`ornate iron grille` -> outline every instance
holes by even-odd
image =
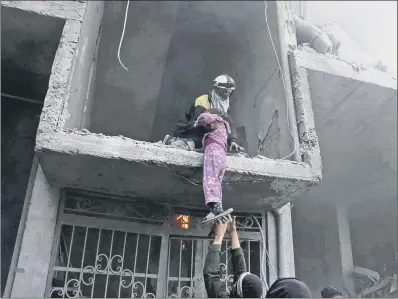
[[[71,225],[63,225],[60,240],[59,253],[54,268],[53,286],[50,293],[51,297],[127,298],[156,298],[156,288],[158,276],[161,237],[149,235]]]
[[[170,237],[168,256],[167,281],[167,297],[172,298],[206,298],[207,296],[204,286],[203,276],[202,273],[208,246],[212,240],[187,238]],[[241,242],[241,246],[247,262],[248,270],[260,277],[260,258],[259,254],[260,250],[260,242],[251,240]],[[230,291],[233,283],[233,276],[231,254],[229,253],[230,245],[230,241],[223,241],[221,248],[221,262],[220,264],[221,278],[225,285],[226,290]]]
[[[51,262],[52,270],[49,275],[47,296],[54,298],[153,298],[158,297],[203,298],[207,296],[204,286],[202,274],[204,262],[210,242],[207,238],[209,227],[203,227],[200,223],[206,211],[194,211],[169,205],[162,205],[138,199],[128,200],[110,199],[105,196],[97,196],[70,192],[64,196],[60,210],[56,241]],[[260,234],[252,219],[246,215],[239,215],[238,217],[242,248],[250,271],[260,276]],[[225,283],[226,289],[230,289],[233,281],[230,243],[227,239],[222,245],[222,279]],[[186,226],[175,226],[175,214],[189,215]],[[257,215],[260,223],[264,223],[263,216]]]
[[[203,227],[201,222],[207,211],[183,207],[181,207],[174,203],[162,204],[151,200],[138,198],[124,198],[119,196],[98,194],[90,192],[76,191],[70,191],[66,196],[64,208],[64,213],[100,218],[120,220],[131,222],[159,225],[163,225],[167,223],[172,225],[175,224],[175,215],[184,215],[189,216],[189,227],[194,228]],[[238,230],[243,231],[258,231],[258,228],[250,216],[242,213],[237,215]],[[261,214],[256,217],[262,227],[264,222]]]

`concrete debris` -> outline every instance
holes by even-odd
[[[336,49],[337,45],[340,46],[340,42],[335,38],[333,38],[335,45],[332,41],[327,33],[318,27],[304,20],[297,16],[294,16],[294,19],[296,27],[296,36],[298,45],[307,44],[317,52],[317,53],[324,54],[328,53],[333,54],[333,49]]]
[[[304,43],[299,45],[298,44],[298,49],[302,51],[305,51],[309,53],[318,54],[316,50],[312,48],[311,48],[309,43]]]
[[[380,277],[379,273],[370,269],[364,268],[365,267],[354,266],[353,271],[354,273],[359,275],[366,276],[374,280],[379,280],[380,278]]]
[[[361,71],[362,71],[372,68],[370,67],[366,67],[362,64],[344,59],[335,55],[327,53],[326,54],[322,54],[318,53],[315,49],[311,48],[309,43],[304,43],[298,46],[298,50],[299,50],[314,54],[327,56],[328,57],[332,59],[334,59],[342,61],[350,65],[351,65],[352,69],[358,73]],[[382,70],[382,66],[381,65],[379,70]],[[379,68],[373,67],[377,69]]]
[[[388,66],[381,60],[376,60],[367,53],[361,47],[350,35],[342,25],[337,22],[333,22],[321,25],[314,25],[298,16],[294,16],[296,28],[297,47],[300,50],[315,54],[325,55],[333,59],[337,59],[346,62],[351,65],[356,72],[368,69],[375,69],[384,72],[388,72]],[[344,40],[344,46],[342,46]]]
[[[195,145],[193,141],[189,139],[173,137],[169,135],[166,135],[166,136],[162,143],[167,146],[174,148],[176,148],[190,151],[194,151],[195,149]]]

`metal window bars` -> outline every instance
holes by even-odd
[[[164,206],[148,217],[144,210],[156,210],[152,207],[138,202],[120,201],[66,196],[60,213],[56,243],[54,247],[47,291],[47,296],[54,298],[153,298],[157,297],[200,298],[206,297],[202,273],[208,245],[210,244],[199,225],[203,213],[184,210],[175,211],[191,215],[191,225],[189,229],[172,229],[172,220],[170,206]],[[260,236],[255,231],[256,227],[246,215],[238,215],[238,219],[241,224],[242,248],[250,271],[260,276]],[[221,279],[225,282],[226,290],[230,289],[233,281],[231,256],[228,250],[231,242],[227,240],[222,245]],[[264,220],[259,215],[259,219],[262,224]]]
[[[54,275],[50,292],[50,297],[67,298],[73,298],[77,297],[84,298],[156,298],[156,286],[161,237],[157,236],[136,234],[132,233],[70,225],[63,225],[61,235],[67,245],[67,252],[63,246],[59,248],[59,256],[53,268]]]

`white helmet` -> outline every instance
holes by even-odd
[[[229,76],[225,74],[224,74],[217,77],[213,80],[213,86],[218,88],[221,89],[227,89],[231,91],[232,93],[235,89],[236,85],[235,86],[235,81]]]

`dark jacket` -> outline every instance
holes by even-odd
[[[196,148],[201,148],[204,135],[207,133],[206,128],[202,127],[194,127],[194,123],[197,119],[203,112],[211,110],[211,98],[210,93],[207,95],[203,95],[197,98],[186,113],[184,120],[178,122],[175,129],[173,133],[174,137],[184,138],[188,138],[194,141]],[[230,126],[231,132],[228,137],[228,146],[233,142],[237,142],[237,138],[236,129],[233,124],[229,112],[226,116],[219,113],[217,113],[221,116],[228,122]],[[211,112],[213,113],[216,111],[212,110]]]
[[[214,244],[209,246],[209,250],[205,262],[203,272],[205,287],[207,292],[208,298],[229,298],[230,294],[225,287],[225,282],[220,281],[220,267],[221,245]],[[231,249],[234,278],[234,284],[238,279],[242,273],[247,272],[246,267],[245,259],[241,248]]]

